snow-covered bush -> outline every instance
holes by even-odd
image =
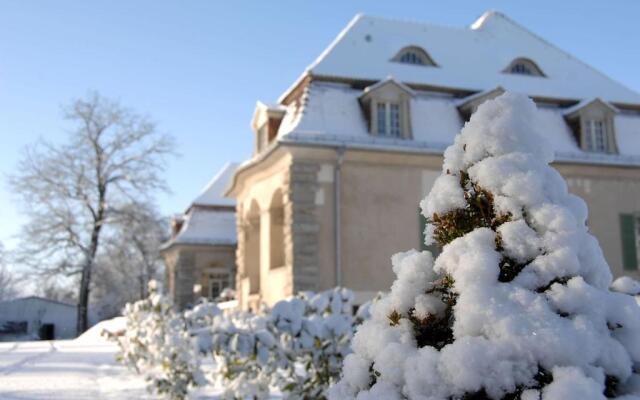
[[[280,362],[283,358],[277,340],[269,330],[267,317],[254,315],[249,313],[237,313],[227,316],[220,316],[215,318],[210,330],[207,334],[209,339],[209,348],[201,344],[201,350],[209,350],[214,358],[215,364],[212,380],[220,387],[225,387],[222,398],[235,399],[256,398],[260,399],[268,397],[270,385]],[[200,338],[199,343],[207,343]]]
[[[636,373],[640,360],[640,310],[632,296],[609,291],[612,275],[596,240],[586,229],[587,206],[581,199],[568,193],[566,183],[556,170],[549,166],[554,154],[538,133],[539,125],[535,104],[524,96],[508,93],[481,105],[444,155],[443,171],[420,206],[427,220],[427,244],[436,243],[444,249],[435,261],[429,252],[410,251],[393,256],[392,263],[396,278],[390,293],[371,306],[371,318],[359,327],[352,342],[354,352],[346,357],[340,382],[330,389],[330,399],[386,400],[403,399],[571,399],[637,398],[640,394],[640,376]]]
[[[352,313],[353,305],[353,293],[345,289],[336,288],[318,294],[302,293],[290,299],[277,302],[273,308],[260,316],[240,313],[229,317],[216,316],[209,335],[211,342],[211,348],[217,367],[214,374],[219,384],[226,388],[224,396],[231,399],[240,398],[266,398],[270,386],[276,386],[288,399],[324,399],[324,392],[339,376],[343,359],[350,351],[350,344],[356,321]]]
[[[184,398],[194,386],[200,386],[199,393],[223,389],[221,396],[226,399],[267,399],[271,389],[276,388],[288,399],[322,399],[327,388],[338,380],[344,357],[350,353],[350,344],[356,324],[361,323],[368,315],[368,304],[362,307],[353,316],[353,294],[349,290],[336,288],[318,294],[304,292],[275,304],[272,309],[264,308],[260,315],[245,312],[225,313],[214,303],[203,299],[191,309],[181,314],[175,312],[169,299],[152,291],[149,298],[126,306],[125,313],[127,324],[125,336],[116,337],[121,347],[120,359],[126,364],[147,377],[151,389],[170,398]],[[201,365],[209,355],[213,358],[210,374],[204,375]]]
[[[303,293],[296,298],[276,304],[271,313],[271,318],[280,341],[281,347],[289,363],[285,364],[284,373],[279,376],[279,386],[295,398],[322,398],[326,389],[338,379],[344,357],[351,352],[350,345],[354,330],[353,305],[353,293],[345,289],[336,288],[319,294]]]
[[[118,342],[120,349],[118,357],[124,364],[142,374],[149,383],[149,390],[172,399],[184,399],[191,388],[203,382],[198,351],[192,340],[185,320],[180,314],[176,313],[170,300],[157,291],[156,283],[152,282],[149,286],[151,295],[146,299],[125,306],[126,329],[123,336],[111,336]],[[202,319],[211,312],[210,307],[196,315],[192,316],[192,323],[200,323]]]

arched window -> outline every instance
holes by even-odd
[[[437,66],[433,60],[428,54],[425,50],[417,46],[409,46],[402,49],[393,57],[392,61],[407,64],[425,66]]]
[[[532,60],[524,58],[518,58],[513,60],[509,65],[503,72],[512,74],[516,74],[532,76],[538,76],[543,77],[545,76],[541,69],[535,64]]]

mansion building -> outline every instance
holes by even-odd
[[[260,303],[270,304],[302,290],[322,290],[341,285],[356,291],[356,302],[366,301],[379,291],[388,290],[394,278],[389,257],[411,248],[424,248],[424,222],[417,204],[428,194],[442,167],[443,152],[479,105],[507,90],[526,94],[539,105],[543,133],[556,151],[554,166],[567,180],[570,191],[584,199],[589,207],[588,229],[597,237],[614,276],[629,275],[638,278],[638,254],[640,234],[640,95],[582,62],[499,13],[487,12],[467,29],[357,15],[335,39],[274,104],[258,102],[252,122],[255,138],[254,156],[238,166],[216,199],[235,198],[234,239],[224,244],[194,244],[179,235],[198,213],[220,214],[227,231],[231,210],[209,202],[194,201],[171,243],[164,248],[167,259],[185,254],[181,262],[168,262],[168,286],[181,305],[193,301],[193,287],[208,288],[208,276],[230,261],[219,261],[234,248],[236,269],[228,278],[243,309],[256,309]],[[202,228],[217,231],[218,217],[202,218]]]

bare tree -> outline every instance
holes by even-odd
[[[148,284],[151,279],[158,279],[159,272],[163,265],[160,249],[161,245],[167,238],[168,228],[167,219],[159,216],[157,211],[149,205],[142,205],[138,207],[130,208],[123,213],[129,218],[122,218],[127,223],[121,224],[120,233],[118,237],[122,244],[114,248],[130,260],[132,276],[135,276],[138,287],[138,300],[148,297]]]
[[[2,243],[0,243],[0,301],[9,300],[13,298],[17,295],[18,291],[17,286],[17,279],[15,275],[10,272],[6,263],[6,259],[4,249]]]
[[[70,282],[61,281],[58,276],[43,276],[38,281],[38,286],[35,293],[47,299],[54,300],[66,303],[77,303],[77,290],[74,290],[74,286],[77,286],[77,277]]]
[[[123,306],[127,303],[148,297],[148,284],[151,279],[157,279],[161,278],[163,263],[159,251],[161,244],[165,241],[168,229],[165,218],[160,217],[155,209],[150,204],[140,204],[124,211],[117,228],[118,232],[110,237],[105,243],[104,250],[96,261],[96,277],[92,290],[91,307],[102,318],[109,318],[119,315]]]
[[[122,106],[97,94],[74,101],[64,116],[74,124],[67,143],[56,145],[43,141],[26,149],[16,174],[10,177],[10,186],[19,197],[29,219],[21,233],[20,260],[48,274],[80,274],[78,293],[78,334],[88,329],[87,312],[93,268],[103,235],[108,235],[109,227],[117,223],[122,211],[139,202],[148,201],[155,191],[167,189],[159,174],[164,170],[166,158],[173,150],[173,140],[168,136],[158,134],[154,123]]]

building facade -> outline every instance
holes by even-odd
[[[236,228],[235,211],[235,200],[221,196],[236,168],[237,164],[229,163],[209,183],[183,214],[174,216],[171,220],[171,237],[161,248],[161,253],[165,262],[165,289],[179,309],[187,307],[202,297],[208,298],[212,300],[219,299],[223,294],[224,289],[235,287]]]
[[[417,207],[441,171],[443,152],[479,105],[507,90],[526,93],[540,108],[541,135],[553,145],[557,157],[553,165],[567,180],[569,190],[583,198],[589,207],[589,228],[598,239],[614,275],[638,276],[638,256],[640,197],[640,95],[634,92],[540,38],[500,13],[488,12],[466,29],[362,16],[357,16],[273,106],[258,102],[252,122],[256,144],[254,156],[238,167],[225,194],[235,198],[237,232],[236,289],[241,308],[257,308],[261,302],[269,304],[301,290],[322,290],[338,285],[354,289],[357,302],[369,299],[379,290],[387,290],[394,278],[389,259],[395,253],[413,248],[424,248],[423,231],[424,220]]]
[[[77,306],[75,305],[35,296],[30,296],[6,301],[0,303],[0,341],[37,340],[71,339],[76,337]]]

